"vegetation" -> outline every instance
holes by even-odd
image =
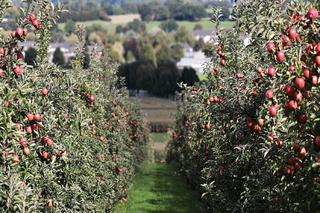
[[[129,201],[126,203],[117,205],[117,206],[113,212],[116,213],[143,212],[162,212],[185,213],[201,212],[201,203],[196,199],[197,195],[196,193],[192,191],[185,181],[174,172],[177,168],[173,165],[171,165],[152,163],[145,163],[136,179],[134,180],[132,188],[130,188],[128,196],[125,201]]]
[[[89,69],[83,70],[85,45],[83,32],[79,32],[79,48],[70,70],[64,70],[47,62],[47,56],[50,39],[50,30],[57,18],[57,12],[62,10],[59,6],[53,7],[49,1],[38,1],[34,0],[21,5],[24,13],[16,23],[18,27],[11,34],[11,38],[0,37],[0,103],[1,116],[0,121],[1,158],[0,163],[0,208],[2,212],[110,212],[115,203],[120,199],[124,197],[138,166],[144,159],[146,147],[146,137],[142,120],[138,109],[129,102],[126,94],[115,74],[117,67],[108,57],[92,58]],[[22,47],[17,43],[24,40],[30,31],[34,32],[38,38],[36,67],[28,66],[23,62]],[[0,23],[5,12],[10,5],[7,0],[0,3]]]
[[[219,38],[215,46],[211,45],[207,52],[212,58],[206,72],[208,79],[197,86],[187,87],[181,95],[178,108],[175,132],[172,135],[170,158],[179,162],[179,167],[191,184],[202,190],[202,196],[209,212],[317,212],[320,206],[319,199],[320,184],[319,180],[320,166],[319,95],[319,73],[320,59],[319,14],[318,9],[320,5],[318,1],[290,1],[254,0],[238,4],[234,11],[237,18],[234,28],[227,32],[219,29],[220,11],[214,11],[213,17],[217,24]],[[249,44],[244,42],[243,33],[250,36]]]

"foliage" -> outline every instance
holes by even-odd
[[[27,65],[35,66],[37,64],[35,64],[37,57],[37,50],[34,48],[30,47],[26,52],[25,50],[25,60],[24,60]]]
[[[74,21],[72,20],[67,20],[67,21],[64,27],[64,32],[65,30],[66,35],[71,35],[69,34],[75,33],[76,29],[76,25]]]
[[[171,33],[169,32],[175,31],[177,30],[179,26],[178,25],[176,21],[174,20],[168,20],[166,21],[165,21],[160,24],[160,28],[166,32]]]
[[[199,78],[196,73],[196,71],[192,68],[184,68],[182,71],[182,72],[179,82],[180,82],[187,85],[188,86],[192,86],[196,84],[198,81],[199,83]]]
[[[52,5],[50,1],[42,0],[28,1],[17,24],[17,28],[8,39],[0,38],[1,79],[0,92],[1,111],[0,125],[1,131],[0,135],[2,156],[0,160],[0,208],[2,212],[110,212],[115,203],[124,196],[139,164],[143,159],[146,142],[145,132],[139,110],[130,104],[116,76],[116,66],[107,57],[93,58],[87,70],[82,69],[84,53],[83,33],[79,37],[82,42],[79,46],[79,50],[70,70],[64,70],[46,61],[47,49],[51,36],[47,34],[55,21],[56,13],[61,7]],[[38,49],[37,68],[24,64],[21,52],[22,48],[17,41],[24,41],[27,33],[27,29],[36,33],[38,41]],[[7,9],[8,5],[0,3],[0,15]]]
[[[65,60],[64,53],[62,52],[60,47],[57,47],[53,54],[53,57],[52,62],[57,65],[60,66],[64,66],[65,64]]]
[[[319,66],[320,62],[319,25],[318,10],[313,8],[319,8],[319,2],[272,0],[246,1],[237,5],[234,12],[237,18],[234,29],[228,32],[219,30],[219,21],[221,17],[218,10],[214,10],[213,18],[218,28],[218,42],[206,50],[213,60],[207,65],[208,80],[197,86],[187,87],[181,96],[175,131],[172,135],[171,152],[169,158],[178,160],[182,172],[192,184],[202,189],[203,193],[202,197],[211,212],[317,212],[320,207],[319,198],[320,185],[319,178],[320,170],[319,161],[320,157],[319,116]],[[250,44],[244,44],[243,35],[250,37]]]

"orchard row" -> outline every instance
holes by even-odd
[[[0,120],[0,148],[2,155],[0,162],[0,210],[6,212],[109,212],[117,201],[126,199],[127,190],[139,164],[144,158],[146,142],[146,136],[143,123],[138,109],[131,105],[125,92],[116,76],[117,65],[113,64],[105,55],[100,58],[92,58],[91,68],[83,69],[84,44],[80,42],[78,51],[71,70],[64,70],[49,64],[45,61],[47,51],[40,51],[36,67],[28,66],[23,62],[24,56],[18,42],[24,40],[29,31],[33,31],[38,37],[38,50],[45,50],[50,39],[50,27],[54,26],[56,9],[49,1],[28,1],[17,24],[16,30],[7,37],[0,38]],[[0,6],[0,15],[7,10],[6,3]]]
[[[219,41],[212,48],[212,61],[208,66],[209,80],[197,87],[187,88],[182,95],[177,118],[176,127],[171,146],[171,158],[178,160],[181,165],[181,171],[189,178],[192,183],[200,188],[208,208],[215,212],[317,212],[320,208],[320,116],[319,111],[320,89],[319,80],[320,68],[319,3],[306,3],[302,1],[264,1],[260,0],[240,4],[235,8],[236,24],[232,31],[218,33]],[[250,43],[245,45],[242,37],[250,38]],[[220,17],[217,13],[213,17]]]

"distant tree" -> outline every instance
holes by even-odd
[[[59,47],[57,48],[56,49],[53,54],[53,58],[52,62],[57,65],[60,66],[64,66],[65,64],[65,58],[63,53]]]
[[[150,4],[144,3],[146,4],[141,4],[138,9],[140,15],[142,20],[147,21],[153,20],[153,14],[154,16],[152,5]]]
[[[123,14],[123,11],[120,5],[114,5],[113,8],[113,15],[119,15]]]
[[[137,67],[136,74],[136,85],[138,90],[144,90],[151,91],[154,85],[155,76],[156,68],[152,61],[145,61],[143,62],[139,62],[139,66]]]
[[[183,48],[178,44],[173,44],[169,45],[163,44],[161,48],[157,53],[157,56],[156,54],[158,64],[166,63],[169,61],[175,63],[177,63],[183,56]]]
[[[190,67],[190,68],[185,67],[182,71],[182,73],[179,81],[183,83],[189,85],[187,86],[192,86],[197,82],[199,82],[199,78],[196,72],[193,68]]]
[[[168,8],[161,4],[156,4],[152,3],[153,5],[153,20],[162,21],[162,20],[166,20],[170,18],[170,12]]]
[[[137,19],[132,20],[134,21],[128,23],[128,30],[132,30],[138,33],[141,33],[145,32],[146,28],[146,24],[143,22]]]
[[[136,3],[129,2],[125,2],[122,6],[123,12],[127,14],[130,13],[138,13],[138,7]]]
[[[178,11],[173,15],[174,19],[179,20],[183,20],[194,21],[207,16],[207,13],[204,7],[200,5],[197,5],[189,3],[185,3],[180,7],[179,11]]]
[[[169,12],[170,10],[171,18],[174,18],[176,14],[178,14],[181,9],[181,8],[184,4],[184,0],[168,0],[165,2],[165,6],[168,8]]]
[[[90,66],[90,57],[89,50],[87,46],[85,46],[84,51],[84,56],[82,64],[83,68],[84,69],[88,69]]]
[[[181,43],[186,43],[190,45],[191,46],[193,46],[195,41],[190,32],[190,30],[189,32],[185,26],[181,26],[176,32],[174,35],[175,41]]]
[[[25,59],[24,61],[29,65],[35,66],[36,61],[37,57],[37,50],[34,48],[30,47],[26,52],[25,50]]]
[[[150,42],[147,38],[142,38],[144,39],[140,39],[140,40],[138,43],[136,56],[137,60],[142,61],[149,61],[153,62],[153,63],[156,67],[157,65],[156,55],[154,50],[153,47]]]
[[[75,32],[76,28],[76,25],[74,21],[72,20],[68,20],[65,25],[64,28],[65,33],[68,35],[69,35]]]
[[[176,67],[176,63],[168,61],[159,65],[156,71],[156,79],[153,85],[152,94],[162,97],[169,97],[167,96],[174,94],[176,90],[177,92],[178,86],[178,77],[179,79],[178,68]]]
[[[199,51],[203,49],[205,47],[205,43],[203,39],[201,37],[200,39],[196,41],[194,46],[193,49],[195,51]]]
[[[117,25],[116,28],[116,34],[118,34],[125,33],[128,29],[125,27],[121,25]]]
[[[202,25],[198,23],[199,24],[195,24],[195,27],[194,25],[193,30],[202,30],[203,28],[203,26]]]
[[[160,27],[162,29],[166,32],[169,32],[167,33],[177,30],[179,26],[175,20],[166,20],[168,21],[161,22]]]

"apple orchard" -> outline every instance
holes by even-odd
[[[209,79],[193,87],[185,87],[180,97],[175,128],[169,147],[168,159],[178,162],[180,171],[196,189],[202,192],[202,197],[208,212],[319,212],[320,208],[320,41],[319,1],[248,0],[234,6],[235,25],[232,30],[220,29],[220,10],[213,9],[212,19],[217,29],[217,41],[210,49],[212,60],[205,68]],[[72,63],[72,69],[68,70],[49,64],[47,55],[51,37],[51,31],[62,9],[59,5],[53,6],[49,0],[27,0],[22,5],[21,16],[18,20],[16,30],[9,35],[0,37],[0,150],[2,154],[0,161],[0,212],[110,212],[118,201],[126,200],[129,188],[140,164],[145,159],[147,143],[147,132],[139,108],[130,103],[122,81],[117,78],[117,65],[112,62],[106,53],[99,59],[92,57],[89,69],[83,69],[85,48],[83,31],[78,32],[79,42],[76,56]],[[19,42],[24,41],[29,31],[36,34],[38,55],[36,66],[29,66],[24,63],[23,47],[19,46]],[[9,0],[0,0],[0,21],[10,6]],[[249,38],[249,44],[244,44],[243,37]]]

